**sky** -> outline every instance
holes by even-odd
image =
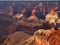
[[[0,0],[1,1],[60,1],[60,0]]]

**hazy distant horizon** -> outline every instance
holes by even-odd
[[[60,1],[60,0],[0,0],[1,1]]]

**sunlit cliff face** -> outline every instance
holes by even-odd
[[[36,9],[33,9],[32,11],[32,15],[36,13]]]
[[[51,9],[49,13],[53,15],[54,15],[55,12],[54,9]]]

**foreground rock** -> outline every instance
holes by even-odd
[[[56,30],[58,31],[54,31],[56,32],[52,34],[48,40],[49,40],[50,44],[51,45],[60,45],[60,30]]]
[[[23,32],[19,31],[16,32],[11,35],[8,35],[3,44],[4,45],[15,45],[19,44],[20,45],[19,43],[23,42],[30,37],[32,36],[30,35],[29,35]]]
[[[34,36],[36,37],[34,34],[33,36],[29,35],[25,33],[24,32],[18,31],[18,32],[13,33],[12,35],[7,36],[7,38],[5,39],[5,41],[3,42],[3,45],[34,45],[34,42],[37,43],[34,41]],[[47,44],[47,45],[60,45],[60,30],[58,30],[52,33],[52,34],[48,36],[48,38],[47,38],[42,34],[42,35],[41,34],[39,40],[41,39],[41,41],[40,41],[42,45]],[[37,40],[38,38],[36,38]],[[47,32],[48,33],[48,32]],[[39,37],[39,36],[38,36]],[[48,42],[47,42],[48,41]],[[48,43],[48,44],[47,43]]]

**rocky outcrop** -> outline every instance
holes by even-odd
[[[29,35],[23,32],[19,31],[16,32],[10,35],[8,35],[3,44],[4,45],[18,45],[19,44],[20,45],[20,43],[25,41],[26,40],[30,37],[32,36],[30,35]]]
[[[7,36],[7,38],[5,39],[5,41],[3,42],[3,45],[34,45],[36,43],[34,37],[36,37],[36,39],[39,39],[42,45],[47,44],[47,45],[60,45],[60,30],[58,30],[52,33],[47,39],[44,35],[41,35],[39,36],[40,38],[38,38],[36,36],[33,35],[33,36],[29,35],[23,32],[19,31]],[[47,32],[48,33],[48,32]],[[38,41],[38,40],[37,40]],[[35,43],[34,42],[35,42]]]

